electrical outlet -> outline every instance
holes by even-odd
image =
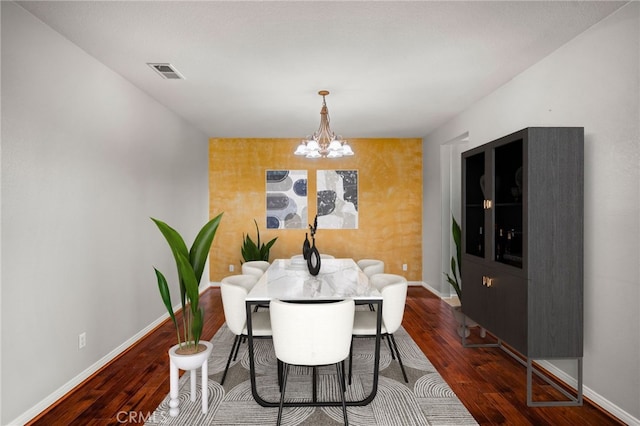
[[[409,270],[408,269],[408,265],[407,264],[403,264],[402,266],[402,270],[405,271]]]
[[[82,332],[84,333],[79,334],[78,339],[78,348],[81,349],[85,347],[86,345],[86,332]]]
[[[234,272],[234,268],[235,269],[233,264],[230,264],[229,267],[229,272]]]

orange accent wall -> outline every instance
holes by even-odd
[[[316,235],[316,244],[320,252],[340,257],[382,259],[385,263],[385,272],[404,275],[409,281],[421,281],[422,273],[422,139],[348,139],[356,156],[337,159],[307,159],[292,155],[300,139],[264,139],[212,138],[209,142],[210,217],[224,211],[223,218],[214,241],[210,255],[210,281],[219,282],[224,276],[240,273],[243,232],[255,237],[255,226],[253,220],[257,219],[262,241],[279,237],[271,251],[270,259],[287,258],[300,253],[307,229],[266,230],[266,170],[308,170],[308,222],[312,222],[316,212],[316,170],[334,170],[349,169],[358,170],[358,190],[359,230],[337,230],[319,229]],[[229,264],[234,264],[235,272],[229,272]],[[404,263],[408,265],[408,271],[401,271]]]

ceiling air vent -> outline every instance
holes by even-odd
[[[171,64],[167,63],[146,63],[165,79],[185,79]]]

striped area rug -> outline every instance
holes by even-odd
[[[453,426],[474,425],[478,424],[405,330],[401,328],[394,334],[409,380],[408,384],[404,382],[398,362],[392,359],[385,339],[381,343],[380,375],[377,395],[373,402],[364,407],[347,407],[349,423],[355,426],[372,426],[449,425]],[[184,426],[218,425],[222,426],[275,424],[277,417],[277,408],[267,408],[259,406],[252,397],[249,376],[249,361],[246,343],[242,345],[236,361],[230,367],[224,386],[219,385],[234,337],[224,324],[212,340],[214,348],[209,359],[209,411],[204,416],[201,412],[201,397],[199,385],[195,403],[189,400],[189,376],[185,373],[180,380],[180,414],[176,417],[169,416],[169,399],[168,395],[148,419],[146,425],[151,426],[179,425]],[[347,391],[347,399],[361,399],[369,393],[372,385],[374,339],[358,338],[354,341],[353,358],[353,380]],[[267,400],[279,401],[276,360],[271,339],[255,339],[257,380],[259,393]],[[343,424],[341,407],[284,407],[282,424],[292,426],[296,425],[319,426]],[[311,368],[291,367],[286,392],[286,400],[311,400]],[[335,368],[331,366],[318,369],[318,400],[339,400]]]

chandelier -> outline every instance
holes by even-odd
[[[323,97],[323,104],[320,113],[321,117],[319,129],[312,135],[303,140],[294,152],[295,155],[304,156],[307,158],[318,158],[322,157],[331,158],[339,158],[345,156],[352,156],[354,153],[346,141],[342,140],[341,136],[337,136],[331,131],[329,123],[330,121],[328,110],[326,104],[325,97],[329,95],[329,91],[322,90],[317,93]]]

